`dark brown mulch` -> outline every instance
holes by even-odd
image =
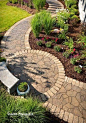
[[[45,46],[38,46],[36,43],[36,39],[33,34],[31,31],[29,38],[29,42],[32,49],[40,50],[48,52],[52,54],[58,58],[62,63],[65,69],[65,72],[66,76],[70,77],[74,79],[76,79],[80,81],[84,81],[82,82],[86,83],[86,71],[84,67],[82,73],[79,74],[74,71],[74,64],[73,66],[70,62],[70,58],[67,58],[63,57],[62,53],[65,51],[59,52],[57,52],[53,49],[54,45],[50,48],[46,48]],[[69,32],[68,36],[72,37],[76,42],[78,35],[79,37],[81,26],[79,22],[76,26],[72,26],[71,23],[69,27]],[[39,35],[40,38],[44,37],[48,37],[52,39],[54,37],[55,39],[55,35],[49,34],[51,35],[46,36],[43,32]],[[60,39],[58,45],[59,45],[65,49],[65,47],[66,46],[62,45],[62,41]],[[79,48],[75,43],[74,48],[78,49],[77,50],[76,53],[80,53],[78,51]],[[83,59],[80,63],[81,64],[83,64]],[[77,66],[78,64],[78,63],[76,64]]]
[[[37,13],[37,10],[36,9],[32,7],[32,8],[25,6],[27,5],[23,5],[16,3],[17,4],[9,3],[8,1],[7,5],[10,6],[15,6],[24,10],[31,14],[33,14]],[[43,9],[45,9],[45,10],[49,7],[48,3],[46,3]]]
[[[64,8],[66,8],[65,2],[62,0],[56,0],[60,2],[64,5]]]

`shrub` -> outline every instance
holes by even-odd
[[[13,97],[12,97],[6,93],[5,92],[1,92],[1,89],[0,92],[0,123],[43,123],[48,121],[46,121],[47,119],[45,115],[45,111],[46,112],[45,108],[43,108],[40,102],[37,99],[33,99],[30,95],[30,97],[26,99],[16,98],[16,99]],[[18,115],[11,115],[9,114],[13,114],[14,113]],[[26,114],[27,115],[22,115],[22,114]],[[28,115],[31,114],[31,116]]]
[[[43,8],[46,2],[46,0],[33,0],[33,4],[34,6],[38,11]]]
[[[61,47],[59,46],[54,46],[54,50],[59,52],[61,49]]]
[[[86,37],[83,33],[83,35],[80,35],[80,37],[78,41],[78,43],[80,43],[82,47],[82,48],[86,48]]]
[[[48,34],[46,35],[50,34],[51,30],[53,26],[53,19],[51,18],[51,14],[49,12],[43,11],[40,13],[41,21],[43,22],[41,22],[46,34]]]
[[[27,82],[21,82],[18,87],[18,90],[22,92],[25,92],[27,90],[28,86]]]
[[[64,27],[64,29],[63,29],[65,33],[68,32],[68,24],[65,24]]]
[[[5,61],[6,63],[6,58],[0,56],[0,62]]]
[[[67,8],[71,8],[72,5],[76,5],[77,1],[78,0],[65,0],[65,6],[66,4]]]
[[[13,5],[14,4],[18,2],[17,0],[12,0]]]
[[[58,38],[61,39],[66,39],[66,35],[64,31],[60,34],[59,34]]]
[[[67,58],[69,57],[70,53],[71,52],[65,51],[63,54],[64,57]]]
[[[37,41],[37,45],[42,46],[42,41]]]
[[[75,58],[71,58],[70,61],[70,63],[74,65],[76,63],[77,59]]]
[[[41,30],[42,30],[42,26],[40,18],[40,15],[36,14],[33,18],[31,22],[31,24],[32,30],[35,36],[38,37]]]
[[[68,40],[63,43],[71,49],[73,49],[73,40],[74,39],[70,38]]]
[[[52,46],[52,42],[48,42],[44,45],[46,45],[46,47],[50,48]]]
[[[77,73],[81,73],[82,71],[82,70],[79,66],[75,66],[74,69]]]

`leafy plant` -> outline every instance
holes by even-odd
[[[28,86],[27,82],[21,82],[18,87],[18,90],[22,92],[25,92],[27,90]]]
[[[66,4],[67,8],[71,8],[72,5],[76,5],[77,1],[78,0],[65,0],[65,6]]]
[[[86,46],[86,37],[83,33],[83,35],[81,35],[78,41],[78,43],[80,43],[84,49]]]
[[[42,123],[47,122],[47,117],[45,116],[45,112],[46,112],[45,108],[43,108],[41,103],[39,102],[37,98],[33,99],[31,96],[28,98],[27,99],[15,98],[9,95],[4,91],[1,91],[1,88],[0,91],[0,123],[18,123],[16,122],[21,123]],[[15,113],[15,115],[11,115],[14,113]]]
[[[37,45],[42,46],[42,41],[37,41]]]
[[[63,43],[71,49],[73,49],[73,40],[74,39],[70,38]]]
[[[17,0],[12,0],[13,5],[14,4],[18,2]]]
[[[74,69],[77,73],[81,73],[82,71],[82,70],[79,66],[75,66]]]
[[[59,34],[58,38],[61,39],[66,39],[66,35],[64,31],[60,34]]]
[[[63,55],[64,57],[68,58],[70,55],[70,51],[68,50],[64,52]]]
[[[50,48],[52,46],[52,42],[48,42],[44,45],[46,45],[46,47]]]
[[[36,14],[33,18],[31,22],[31,24],[32,30],[35,36],[38,37],[41,30],[42,30],[42,26],[40,18],[40,15]]]
[[[0,62],[5,61],[6,63],[6,58],[0,56]]]
[[[34,6],[38,11],[43,8],[46,2],[46,0],[34,0],[32,1]]]
[[[54,50],[59,52],[61,49],[61,47],[59,46],[54,46]]]
[[[45,32],[47,35],[50,34],[53,24],[53,19],[51,18],[51,14],[49,12],[43,11],[40,13],[40,16],[43,28],[44,28]]]
[[[77,59],[75,58],[71,58],[70,61],[70,63],[74,65],[76,63]]]

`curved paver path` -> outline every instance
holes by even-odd
[[[49,53],[42,51],[36,50],[32,50],[30,47],[29,42],[28,44],[29,33],[31,29],[30,27],[30,23],[31,19],[33,16],[29,17],[28,17],[20,21],[10,28],[6,33],[2,41],[2,46],[4,50],[4,51],[2,55],[5,56],[8,60],[9,64],[9,68],[12,73],[20,79],[20,81],[25,81],[29,82],[31,89],[31,93],[37,96],[44,101],[44,106],[48,108],[52,113],[64,120],[69,122],[70,123],[86,123],[86,84],[82,82],[80,82],[76,80],[65,76],[65,73],[64,68],[61,62],[56,57]],[[57,8],[61,7],[63,8],[62,4],[59,2],[55,0],[47,0],[50,6],[48,10],[52,13],[54,14]],[[52,10],[53,8],[53,12]],[[29,27],[29,31],[28,29]]]

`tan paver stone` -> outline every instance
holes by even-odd
[[[59,91],[59,88],[57,86],[53,86],[54,89],[55,87],[55,90]]]
[[[71,104],[75,106],[79,106],[79,103],[75,97],[72,97],[72,101]]]
[[[69,113],[65,111],[63,118],[64,121],[68,121]]]
[[[73,109],[74,107],[72,104],[68,103],[63,107],[66,107],[70,109]]]
[[[50,111],[53,113],[55,112],[56,106],[53,105]]]
[[[62,95],[64,99],[68,97],[66,94],[64,94]]]
[[[59,83],[55,83],[55,85],[59,88],[61,88],[61,85]]]
[[[61,82],[57,80],[57,82],[55,83],[62,85],[62,82]]]
[[[77,92],[70,90],[71,91],[67,91],[67,95],[70,96],[76,96]]]
[[[81,98],[80,95],[81,97],[80,93],[77,93],[76,95],[76,99],[80,102],[81,102]]]
[[[52,92],[53,91],[48,90],[47,92],[50,96],[50,97],[54,95]]]
[[[80,81],[76,81],[75,84],[77,86],[79,86],[80,83],[78,82]]]
[[[62,93],[66,93],[66,91],[64,87],[62,87],[59,92]]]
[[[47,107],[48,107],[49,111],[50,109],[51,111],[52,105],[50,102]]]
[[[47,92],[43,93],[49,98],[50,98],[49,94]]]
[[[71,123],[73,122],[73,114],[71,112],[69,115],[68,122]]]
[[[55,94],[57,91],[53,88],[49,89]]]
[[[86,101],[84,101],[80,103],[82,107],[86,110]]]
[[[69,100],[67,99],[69,98],[67,98],[63,100],[62,105],[63,105],[67,104]]]
[[[60,112],[60,108],[58,107],[56,107],[55,114],[57,116],[58,116]]]
[[[45,107],[49,106],[48,105],[48,102],[46,102],[42,105]]]
[[[78,116],[74,116],[73,123],[78,123]]]
[[[80,82],[79,87],[83,88],[81,87],[83,87],[83,82]]]
[[[83,88],[86,89],[86,83],[83,83]]]
[[[71,90],[72,87],[71,84],[69,84],[64,88],[67,90]]]
[[[83,118],[79,117],[79,123],[83,123],[83,121],[84,123]]]
[[[82,117],[82,115],[78,108],[74,108],[74,113],[77,117],[78,116]]]
[[[68,97],[69,102],[68,100],[68,102],[71,103],[72,99],[72,97]]]
[[[83,117],[86,118],[86,110],[83,110]]]
[[[61,109],[59,115],[60,119],[62,119],[64,114],[64,110]]]

